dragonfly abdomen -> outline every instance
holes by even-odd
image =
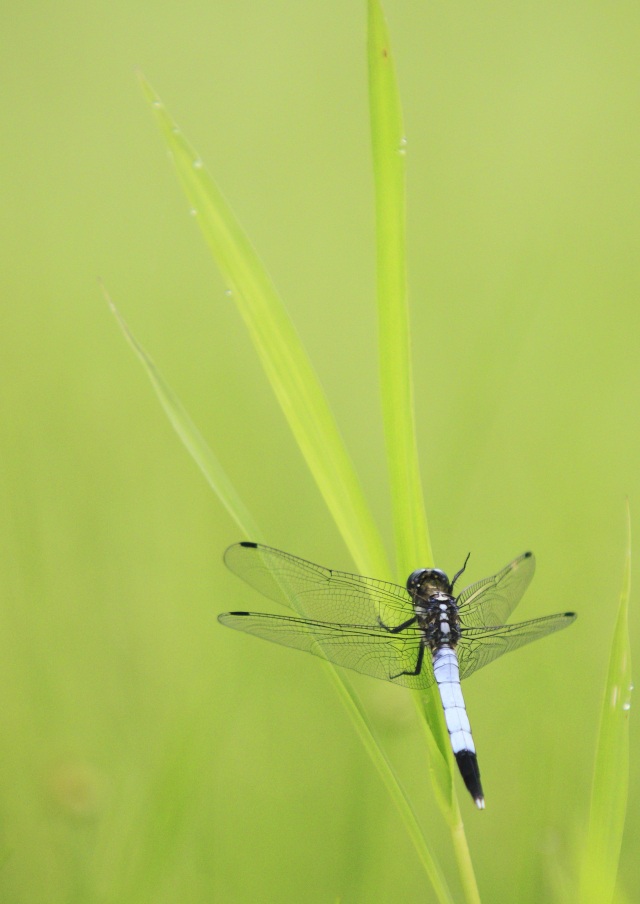
[[[433,651],[433,668],[443,707],[447,727],[453,752],[465,784],[473,797],[478,808],[484,808],[484,797],[471,729],[461,689],[457,656],[452,646],[444,645]]]

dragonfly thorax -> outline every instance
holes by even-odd
[[[433,653],[444,645],[454,648],[458,643],[461,637],[460,622],[457,608],[453,596],[441,591],[437,591],[424,601],[419,597],[414,599],[414,608],[424,643]]]

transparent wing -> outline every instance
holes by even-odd
[[[336,664],[376,678],[414,689],[423,689],[431,685],[434,679],[430,653],[425,653],[421,671],[418,675],[403,675],[401,672],[415,670],[421,645],[419,631],[412,625],[396,635],[383,629],[357,625],[339,624],[262,613],[240,612],[222,613],[217,619],[224,625],[282,645],[306,651]]]
[[[224,556],[225,563],[229,569],[266,597],[291,608],[303,616],[343,624],[379,627],[380,620],[386,625],[393,626],[406,621],[413,613],[413,607],[407,591],[398,585],[353,574],[330,570],[276,549],[253,543],[239,543],[228,548]]]
[[[465,626],[476,627],[501,624],[506,621],[521,599],[533,576],[535,569],[535,558],[531,552],[526,552],[514,560],[497,574],[472,584],[460,593],[456,600],[461,621]]]
[[[569,626],[577,617],[575,613],[561,613],[510,625],[463,628],[462,635],[456,650],[458,657],[461,678],[465,678],[504,654]]]

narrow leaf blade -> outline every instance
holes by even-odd
[[[376,209],[377,287],[380,373],[384,428],[392,504],[397,570],[401,580],[418,566],[434,565],[424,504],[417,449],[411,368],[409,318],[406,271],[405,198],[405,141],[400,98],[388,31],[383,11],[378,0],[368,0],[368,48],[369,92]],[[431,775],[439,802],[451,823],[457,813],[450,742],[436,690],[419,696],[418,705],[433,737],[427,733]]]
[[[311,472],[357,566],[363,574],[388,575],[388,566],[382,543],[351,461],[322,388],[294,327],[265,268],[198,155],[174,122],[149,84],[142,79],[143,90],[150,103],[174,163],[180,181],[205,239],[213,254],[247,327],[266,374]]]
[[[149,379],[172,426],[223,505],[246,537],[256,539],[260,537],[260,533],[254,520],[232,484],[222,466],[184,408],[181,402],[167,383],[151,358],[133,334],[103,286],[103,293],[123,333],[145,370]]]
[[[142,364],[169,420],[212,488],[245,535],[254,539],[261,539],[261,533],[214,454],[191,420],[178,398],[168,385],[151,358],[133,334],[103,286],[103,293],[127,340]],[[442,904],[454,904],[442,870],[426,842],[410,801],[399,780],[395,769],[376,737],[369,719],[358,698],[342,674],[328,661],[324,666],[364,745],[404,821],[417,853],[434,888],[438,901]]]
[[[372,150],[373,155],[376,215],[377,284],[380,371],[385,437],[390,480],[398,573],[404,577],[419,565],[427,567],[434,564],[425,511],[417,450],[410,353],[410,333],[407,291],[406,259],[405,140],[400,99],[388,32],[382,9],[378,0],[369,0],[368,60]]]
[[[590,815],[581,873],[581,902],[605,904],[614,898],[618,865],[626,815],[629,773],[629,732],[630,694],[632,686],[630,642],[628,628],[628,614],[630,591],[631,547],[630,515],[628,510],[628,537],[623,582],[612,643],[598,738],[592,787]]]

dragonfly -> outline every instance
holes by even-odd
[[[297,612],[297,617],[246,611],[225,612],[217,617],[223,625],[289,647],[309,652],[340,666],[414,690],[437,686],[453,751],[461,776],[477,807],[484,810],[485,802],[476,752],[460,681],[504,654],[569,626],[577,617],[575,612],[559,613],[509,625],[505,623],[529,586],[535,570],[535,559],[531,551],[522,554],[497,573],[470,585],[456,596],[453,587],[465,570],[469,557],[451,581],[440,568],[419,568],[410,574],[405,586],[323,567],[274,548],[251,542],[230,545],[223,558],[228,568],[262,595]]]

